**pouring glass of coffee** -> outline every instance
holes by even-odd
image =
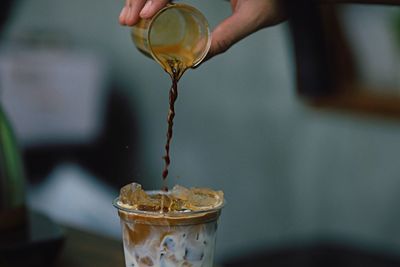
[[[195,8],[186,4],[178,3],[180,4],[172,3],[162,9],[150,19],[142,19],[133,27],[131,33],[132,39],[139,51],[158,62],[172,78],[178,80],[186,69],[197,66],[206,56],[211,44],[211,34],[207,20],[201,12]]]

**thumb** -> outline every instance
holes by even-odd
[[[235,13],[229,17],[222,22],[216,27],[212,33],[212,37],[211,46],[206,59],[209,59],[214,56],[224,52],[230,48],[234,44],[242,39],[248,35],[252,32],[249,28],[249,25],[247,25],[246,20],[242,20],[240,13]]]
[[[255,0],[249,1],[232,1],[233,13],[232,15],[220,23],[215,29],[212,34],[212,41],[209,53],[207,59],[224,52],[237,42],[260,29],[265,27],[274,25],[284,20],[286,18],[282,8],[282,0],[268,1]]]

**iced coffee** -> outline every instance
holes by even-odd
[[[113,202],[118,211],[121,221],[126,267],[173,267],[177,266],[184,267],[212,267],[215,246],[217,223],[224,201],[223,192],[202,188],[193,188],[189,189],[181,186],[176,186],[168,192],[160,191],[144,191],[139,184],[133,183],[121,188],[120,197]]]

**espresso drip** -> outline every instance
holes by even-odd
[[[182,62],[176,59],[168,59],[167,62],[169,67],[165,70],[171,75],[172,85],[169,92],[169,110],[168,114],[167,119],[168,126],[166,135],[167,139],[165,146],[165,156],[163,157],[164,161],[164,168],[162,172],[162,177],[164,182],[163,191],[168,191],[166,180],[168,176],[170,163],[170,146],[173,134],[173,129],[175,113],[175,103],[178,97],[178,81],[185,69],[183,66]]]

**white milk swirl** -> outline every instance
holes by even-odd
[[[124,250],[126,262],[126,267],[212,267],[213,263],[217,224],[217,220],[203,224],[191,225],[162,226],[158,225],[139,225],[133,222],[121,221],[123,235]],[[137,230],[141,231],[140,234]]]

